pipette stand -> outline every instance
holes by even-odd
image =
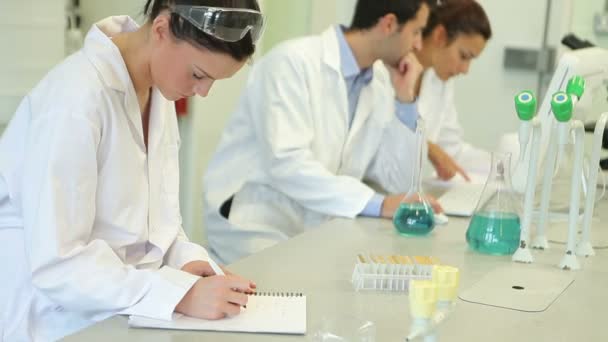
[[[532,214],[534,203],[534,191],[536,186],[538,157],[540,152],[541,127],[540,121],[536,116],[536,99],[533,93],[529,91],[524,91],[516,96],[515,100],[516,110],[521,121],[519,136],[520,144],[520,159],[517,167],[524,167],[525,165],[527,147],[530,141],[528,171],[526,179],[524,201],[524,208],[521,228],[520,243],[518,248],[511,259],[515,262],[526,263],[531,263],[534,261],[529,244],[532,219]]]
[[[531,139],[532,143],[530,147],[530,162],[528,170],[528,175],[526,185],[526,189],[524,197],[524,207],[522,219],[520,242],[519,247],[514,254],[512,260],[516,262],[525,263],[532,263],[534,260],[530,248],[530,236],[534,203],[534,194],[536,186],[538,157],[540,153],[540,148],[541,128],[539,118],[533,118],[532,125]]]
[[[601,154],[603,136],[608,120],[608,113],[603,113],[600,117],[595,126],[590,165],[589,175],[587,187],[587,193],[585,205],[585,210],[583,220],[583,227],[581,239],[576,248],[576,255],[584,257],[594,256],[595,252],[591,243],[591,230],[592,222],[595,206],[595,199],[599,172],[598,168]]]
[[[544,249],[541,245],[536,243],[546,241],[545,228],[548,221],[549,202],[551,194],[552,180],[556,164],[558,164],[570,136],[574,136],[574,148],[575,154],[571,184],[569,216],[568,223],[568,237],[565,254],[558,266],[563,270],[576,270],[581,268],[575,253],[578,221],[580,206],[580,191],[582,183],[584,148],[584,124],[578,120],[571,120],[573,108],[578,101],[580,94],[568,94],[561,92],[554,95],[552,102],[552,109],[557,120],[554,124],[553,129],[558,129],[558,144],[551,138],[547,159],[545,164],[543,186],[541,197],[541,212],[534,247]]]

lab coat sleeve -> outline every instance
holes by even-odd
[[[378,187],[383,191],[389,194],[399,194],[406,193],[410,190],[412,178],[415,166],[415,154],[416,141],[414,132],[402,122],[398,115],[395,114],[384,129],[377,153],[366,173],[366,181],[371,183]],[[411,105],[410,110],[416,107]]]
[[[131,314],[160,319],[170,319],[175,307],[198,278],[190,274],[167,267],[156,270],[139,270],[129,265],[125,265],[109,246],[107,241],[95,238],[93,228],[96,212],[96,194],[98,165],[97,152],[101,135],[101,126],[96,115],[68,115],[64,113],[55,113],[33,119],[26,149],[22,205],[24,220],[25,239],[33,286],[53,301],[61,308],[81,313],[90,319],[103,319],[116,314]]]
[[[176,269],[180,269],[185,265],[193,261],[207,261],[209,257],[207,251],[201,246],[190,241],[189,240],[182,228],[180,228],[178,235],[175,241],[169,249],[165,258],[165,263],[166,265]]]
[[[312,142],[315,137],[315,125],[322,125],[322,122],[313,122],[308,87],[316,87],[314,80],[308,79],[303,75],[319,73],[317,71],[305,72],[306,63],[297,60],[297,56],[289,58],[280,55],[279,58],[270,58],[257,70],[259,78],[253,78],[257,81],[254,99],[255,105],[253,121],[259,136],[269,153],[270,163],[268,171],[271,181],[271,186],[278,190],[308,209],[331,216],[354,218],[362,211],[375,192],[360,180],[346,175],[337,175],[331,172],[316,159],[311,149]],[[329,146],[326,148],[342,148],[335,146]]]
[[[464,141],[464,132],[462,126],[460,125],[458,113],[456,109],[454,98],[454,86],[452,81],[447,85],[447,95],[445,113],[440,123],[425,123],[428,125],[440,125],[438,140],[433,142],[437,144],[449,155],[452,156],[457,163],[466,170],[470,172],[480,172],[484,173],[488,171],[490,167],[490,156],[489,152],[479,149]]]

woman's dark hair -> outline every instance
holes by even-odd
[[[448,37],[448,41],[452,41],[460,34],[480,34],[486,41],[490,39],[492,35],[491,25],[485,12],[479,3],[474,0],[438,0],[435,5],[431,6],[431,13],[426,27],[423,33],[423,37],[428,37],[438,25],[442,25],[446,30]]]
[[[252,56],[255,50],[250,31],[243,39],[237,42],[227,42],[216,38],[203,32],[186,20],[175,13],[171,13],[170,22],[170,29],[175,38],[186,41],[196,46],[201,46],[211,51],[228,54],[236,60],[241,61],[245,60]],[[256,0],[147,0],[144,9],[144,15],[146,15],[149,21],[153,21],[164,10],[169,9],[173,6],[178,5],[207,6],[211,7],[240,8],[260,11],[260,8]]]
[[[370,29],[376,25],[380,19],[388,14],[394,14],[397,18],[399,24],[404,24],[414,18],[424,3],[428,3],[428,0],[358,0],[356,6],[352,23],[349,30],[365,30]],[[299,1],[303,0],[295,0]]]

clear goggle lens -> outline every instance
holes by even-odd
[[[205,33],[223,41],[230,42],[237,42],[244,38],[249,31],[254,44],[260,39],[264,29],[264,17],[259,11],[236,8],[229,8],[198,6],[176,5],[173,12],[177,14]]]

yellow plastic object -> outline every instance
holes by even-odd
[[[415,256],[413,257],[416,263],[422,265],[437,265],[440,263],[438,258],[430,256]]]
[[[434,266],[432,274],[432,282],[436,285],[437,289],[437,301],[447,301],[451,302],[456,301],[459,284],[459,269],[451,266]]]
[[[409,256],[397,256],[401,264],[407,265],[411,265],[412,263],[412,262]]]
[[[432,281],[426,280],[411,280],[409,287],[409,298],[411,315],[416,318],[430,319],[432,316],[435,310],[437,299],[437,287]]]

